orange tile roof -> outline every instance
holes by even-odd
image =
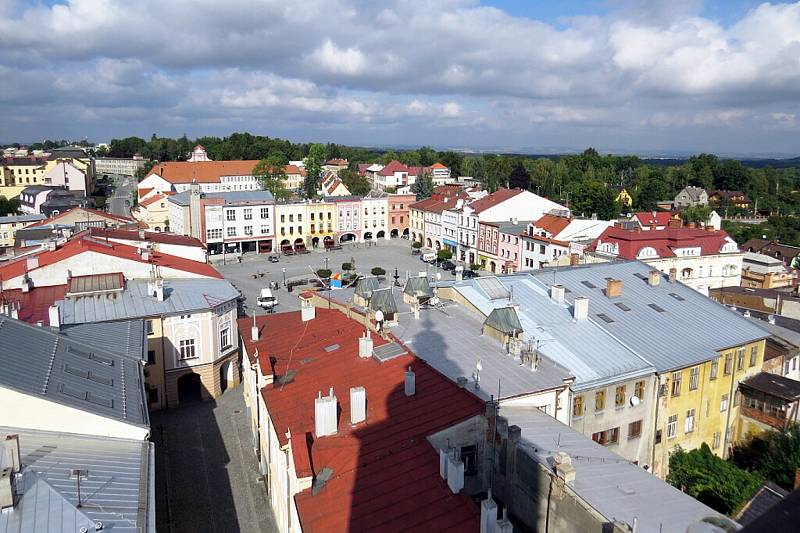
[[[150,188],[144,187],[146,188],[141,188],[138,190],[138,194],[139,198],[141,198],[145,196],[155,189],[154,188]]]
[[[314,494],[310,488],[295,496],[300,521],[304,532],[351,531],[477,531],[479,512],[465,491],[455,496],[439,476],[438,454],[425,437],[483,413],[483,402],[451,381],[410,352],[381,363],[373,358],[358,358],[358,340],[365,326],[336,310],[316,308],[316,318],[302,323],[299,311],[256,317],[257,325],[261,330],[260,340],[255,342],[242,335],[249,355],[257,351],[262,369],[277,376],[292,375],[292,379],[283,385],[278,380],[261,390],[266,407],[281,444],[287,443],[286,431],[291,431],[293,457],[298,477],[309,477],[328,467],[334,472],[323,488]],[[321,437],[314,436],[314,399],[321,390],[326,395],[330,387],[334,389],[341,411],[336,435]],[[358,386],[366,387],[367,417],[365,422],[351,427],[349,389]],[[416,395],[407,398],[403,391],[405,370],[410,367],[416,374]],[[252,317],[239,320],[240,331],[251,331]],[[386,344],[385,340],[373,334],[375,346]]]
[[[242,160],[238,161],[222,161],[166,162],[155,165],[149,174],[156,174],[172,184],[185,183],[191,183],[194,179],[199,183],[218,183],[221,176],[240,176],[251,175],[258,160]]]
[[[139,201],[139,206],[144,207],[146,207],[160,200],[165,199],[167,195],[159,193],[159,194],[154,195],[140,202]]]
[[[537,229],[541,229],[553,235],[557,235],[567,227],[570,222],[569,218],[546,214],[541,217],[533,224]]]
[[[443,164],[439,162],[437,162],[430,166],[431,169],[447,169],[448,167]]]

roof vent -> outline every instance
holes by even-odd
[[[406,396],[415,396],[415,373],[411,370],[410,366],[405,373],[404,391]]]
[[[359,358],[368,358],[372,356],[373,346],[373,340],[370,335],[368,330],[365,330],[364,335],[359,338]]]
[[[589,303],[589,299],[585,297],[579,297],[574,298],[573,309],[573,316],[575,320],[584,320],[588,317]]]
[[[458,494],[464,487],[464,463],[451,455],[448,455],[447,474],[447,482],[450,489],[454,494]]]
[[[554,467],[556,475],[567,484],[571,484],[575,481],[576,475],[576,471],[574,467],[571,463],[571,458],[566,452],[559,452],[554,455]]]
[[[350,388],[350,408],[351,412],[350,421],[353,426],[366,420],[366,392],[364,386]]]
[[[651,270],[648,274],[648,284],[651,286],[658,286],[660,282],[661,276],[661,275],[660,271],[656,270]]]
[[[749,310],[745,310],[743,313],[743,316],[747,318],[748,318],[752,315],[751,314]]]
[[[491,533],[496,530],[495,525],[497,518],[497,505],[493,500],[490,488],[486,499],[482,500],[480,506],[481,510],[480,523],[480,533]]]
[[[323,397],[320,391],[315,401],[315,433],[318,438],[320,437],[337,434],[337,399],[331,386],[328,396]]]
[[[557,303],[563,303],[565,294],[565,286],[558,284],[551,286],[550,294],[551,300]]]

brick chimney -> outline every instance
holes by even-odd
[[[578,265],[580,261],[580,257],[579,254],[570,254],[570,266],[574,266]]]
[[[661,277],[661,272],[657,270],[651,270],[648,274],[648,284],[651,286],[655,286],[659,285]]]
[[[607,285],[605,293],[608,298],[614,298],[618,297],[622,295],[623,284],[622,280],[614,279],[607,280]]]
[[[671,267],[669,271],[669,281],[670,283],[674,283],[676,281],[677,277],[677,270],[675,267]]]

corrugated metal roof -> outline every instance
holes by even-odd
[[[372,292],[372,296],[369,303],[369,308],[374,311],[381,310],[385,315],[397,313],[398,308],[394,298],[392,288],[388,288],[377,289]]]
[[[648,285],[647,275],[653,268],[636,260],[628,262],[606,263],[531,273],[530,277],[544,288],[552,285],[554,281],[568,288],[565,298],[570,305],[578,295],[589,298],[589,319],[622,345],[626,346],[648,361],[660,372],[689,366],[717,357],[719,351],[768,337],[769,332],[680,282],[669,283],[663,274],[657,286]],[[612,298],[605,297],[604,290],[609,278],[623,280],[622,296]],[[598,314],[604,314],[614,321],[609,323],[596,319]],[[622,310],[616,303],[623,303],[631,311]],[[589,287],[582,282],[593,284],[595,288]]]
[[[373,291],[379,288],[380,284],[377,277],[365,277],[358,280],[356,286],[355,293],[362,297],[367,299],[371,298]]]
[[[577,391],[655,372],[653,366],[607,333],[593,320],[574,321],[570,308],[566,303],[558,304],[550,299],[546,288],[528,274],[494,278],[510,296],[513,289],[513,303],[518,305],[517,313],[523,328],[523,339],[538,341],[539,350],[545,359],[549,358],[569,370],[577,378],[573,388]],[[493,309],[508,306],[511,299],[492,299],[474,279],[454,283],[453,287],[485,316],[489,316]],[[493,283],[490,287],[494,296],[499,290]]]
[[[153,463],[153,445],[146,441],[83,436],[63,433],[38,431],[6,427],[0,427],[0,438],[15,434],[19,435],[20,453],[23,471],[20,500],[15,508],[0,513],[0,531],[7,533],[55,532],[76,533],[84,526],[94,532],[96,520],[103,523],[103,530],[125,533],[154,532]],[[81,480],[81,508],[77,507],[77,481],[69,477],[72,469],[88,470],[88,476]]]
[[[208,193],[202,193],[203,198],[208,199],[222,199],[226,205],[240,203],[244,204],[249,203],[257,204],[274,202],[274,196],[268,191],[229,191],[231,192]],[[168,201],[181,206],[188,206],[190,202],[190,191],[185,191],[168,197]]]
[[[139,426],[149,426],[147,407],[143,395],[144,381],[140,362],[81,342],[46,328],[34,326],[0,315],[0,386],[78,409]]]
[[[64,325],[60,331],[64,335],[97,348],[106,350],[141,361],[146,361],[147,355],[145,329],[145,321],[140,319],[133,319],[114,322],[92,323]]]
[[[30,222],[34,222],[44,220],[45,216],[42,214],[27,214],[23,215],[9,215],[0,217],[0,224],[13,223]]]
[[[403,292],[408,295],[416,297],[424,296],[433,297],[433,291],[427,278],[428,277],[410,277],[406,282]]]
[[[635,518],[641,531],[685,533],[690,525],[707,517],[723,517],[715,511],[639,467],[632,464],[603,446],[534,408],[508,407],[500,405],[500,415],[508,420],[509,425],[518,425],[522,431],[521,443],[529,455],[550,470],[555,452],[564,452],[570,455],[576,472],[576,478],[572,486],[576,493],[610,521],[619,520],[633,525]]]
[[[236,299],[240,294],[227,280],[208,279],[195,279],[165,280],[165,301],[159,301],[147,293],[147,280],[129,280],[124,291],[113,297],[90,297],[65,299],[56,303],[61,310],[62,324],[113,321],[154,316],[177,314],[205,310]]]

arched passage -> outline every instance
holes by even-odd
[[[391,230],[390,235],[391,238],[395,238],[399,236],[399,232],[397,228]]]
[[[372,240],[373,237],[372,232],[365,232],[363,237],[364,239],[364,241]]]
[[[381,239],[381,238],[385,238],[385,231],[383,230],[377,231],[376,238]]]
[[[437,251],[441,250],[441,243],[437,240],[435,243],[435,248]]]
[[[427,247],[430,248],[432,247],[432,242],[430,238],[427,238],[426,243]]]
[[[180,377],[177,382],[179,404],[198,402],[202,400],[202,387],[200,375],[195,373],[187,373]]]
[[[314,247],[314,248],[318,247],[320,239],[316,236],[312,238],[312,247]]]
[[[227,361],[221,365],[219,369],[220,375],[220,389],[222,393],[229,388],[235,385],[234,371],[233,373],[234,367],[232,361]]]
[[[492,273],[496,273],[496,265],[494,261],[491,261],[489,264],[490,270]]]
[[[356,235],[352,233],[346,233],[342,235],[341,235],[339,239],[340,243],[352,241],[357,239]]]

